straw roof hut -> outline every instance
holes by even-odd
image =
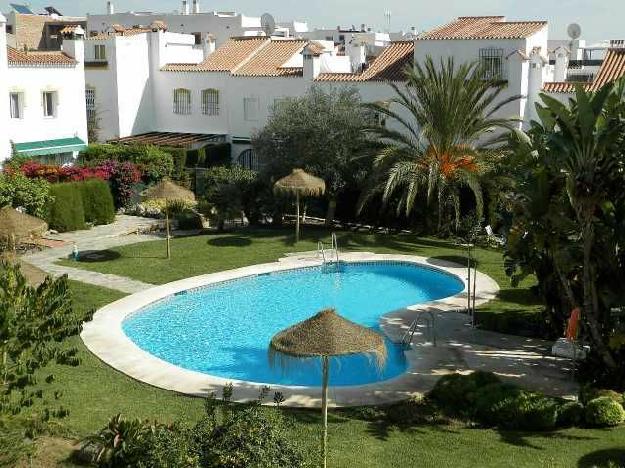
[[[320,196],[324,194],[326,189],[325,181],[322,179],[307,173],[302,169],[293,169],[291,174],[280,179],[274,184],[274,192],[278,193],[295,194],[296,198],[296,242],[299,242],[300,222],[300,196]]]
[[[329,357],[356,354],[367,354],[374,357],[378,366],[382,367],[386,359],[387,351],[383,337],[379,334],[368,328],[361,326],[338,315],[334,309],[327,309],[306,320],[290,327],[276,334],[271,341],[269,351],[272,362],[278,359],[282,362],[295,358],[305,358],[320,357],[322,361],[323,372],[322,381],[322,409],[324,429],[322,446],[323,458],[323,467],[327,465],[327,415],[329,375]]]
[[[21,240],[41,236],[48,230],[48,226],[46,222],[38,218],[20,212],[9,206],[5,206],[0,209],[0,237],[6,241],[10,240],[14,243]]]
[[[176,201],[195,201],[195,196],[193,192],[172,182],[167,179],[163,179],[157,184],[143,192],[143,198],[155,200],[160,199],[165,200],[166,231],[167,251],[167,258],[171,258],[170,235],[169,206],[169,202]]]

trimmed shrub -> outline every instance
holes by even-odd
[[[191,211],[185,211],[176,215],[176,219],[178,223],[178,229],[183,230],[194,230],[203,228],[202,220],[198,214]]]
[[[580,392],[580,401],[587,403],[592,400],[601,397],[607,397],[613,400],[622,405],[625,403],[624,399],[622,394],[613,390],[605,389],[598,389],[590,387],[584,387]]]
[[[461,415],[468,416],[472,414],[476,391],[482,387],[500,383],[500,379],[493,373],[481,371],[477,371],[468,375],[464,375],[456,373],[444,376],[439,379],[432,390],[428,394],[428,398],[435,402],[445,412],[452,415]]]
[[[566,427],[579,426],[584,420],[584,407],[581,403],[574,401],[570,401],[561,405],[558,410],[557,419],[557,425],[560,427]]]
[[[477,421],[488,426],[496,426],[508,429],[541,430],[553,429],[556,424],[558,406],[555,400],[538,393],[529,392],[513,385],[500,383],[488,385],[479,389],[475,396],[475,417]]]
[[[50,193],[54,200],[49,204],[47,220],[50,228],[62,232],[74,231],[85,228],[85,216],[81,191],[77,184],[73,183],[61,183],[50,186]]]
[[[585,420],[588,425],[596,427],[606,427],[619,425],[621,423],[625,420],[625,411],[622,406],[622,405],[607,396],[604,396],[593,399],[586,405],[585,414]]]
[[[108,224],[114,221],[115,217],[115,209],[113,197],[108,183],[100,180],[89,180],[78,184],[80,189],[83,203],[85,221],[95,225]]]

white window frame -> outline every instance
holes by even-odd
[[[179,115],[190,115],[191,111],[192,99],[190,90],[185,88],[175,88],[173,91],[173,113]]]
[[[202,115],[215,116],[219,115],[220,108],[219,107],[219,101],[220,95],[219,90],[212,88],[201,90]]]
[[[245,121],[259,121],[260,105],[260,100],[258,96],[248,96],[243,98],[243,102],[244,118]]]
[[[11,91],[9,94],[9,99],[10,117],[13,119],[24,119],[24,93],[17,91]],[[16,102],[17,106],[14,106],[13,96],[17,97],[16,98]]]
[[[47,119],[52,119],[57,117],[58,92],[53,90],[42,91],[42,99],[43,117]],[[50,100],[48,102],[47,96],[50,96]]]
[[[106,54],[106,45],[104,44],[95,44],[94,47],[94,60],[99,61],[104,61],[107,59]]]

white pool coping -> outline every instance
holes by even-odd
[[[128,296],[105,306],[97,311],[90,322],[84,323],[81,337],[88,349],[110,366],[137,380],[160,388],[194,396],[206,396],[213,391],[219,396],[223,387],[230,382],[234,386],[234,401],[247,401],[256,399],[262,387],[267,385],[271,388],[270,395],[278,391],[286,397],[283,405],[297,407],[314,407],[320,405],[320,387],[290,386],[249,382],[218,377],[180,367],[165,361],[141,349],[123,333],[122,323],[127,316],[157,301],[182,291],[249,276],[321,265],[321,260],[291,256],[277,262],[255,265],[216,273],[197,276],[154,287]],[[406,372],[394,378],[370,384],[354,386],[332,387],[330,391],[331,405],[336,406],[348,406],[386,403],[400,400],[429,388],[438,376],[432,373],[432,364],[441,362],[441,353],[450,353],[448,347],[421,347],[406,350],[408,368]],[[412,322],[420,311],[456,311],[467,307],[466,283],[467,267],[458,264],[436,260],[436,266],[423,256],[360,253],[341,253],[341,261],[349,263],[368,261],[401,261],[449,273],[457,277],[465,286],[464,290],[453,296],[440,300],[414,305],[398,311],[391,311],[380,318],[382,331],[394,341],[399,341]],[[493,279],[478,271],[476,279],[476,307],[496,297],[499,287]]]

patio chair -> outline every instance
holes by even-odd
[[[489,240],[500,246],[505,245],[505,239],[502,237],[495,235],[495,234],[491,226],[487,225],[485,228],[485,230]]]

